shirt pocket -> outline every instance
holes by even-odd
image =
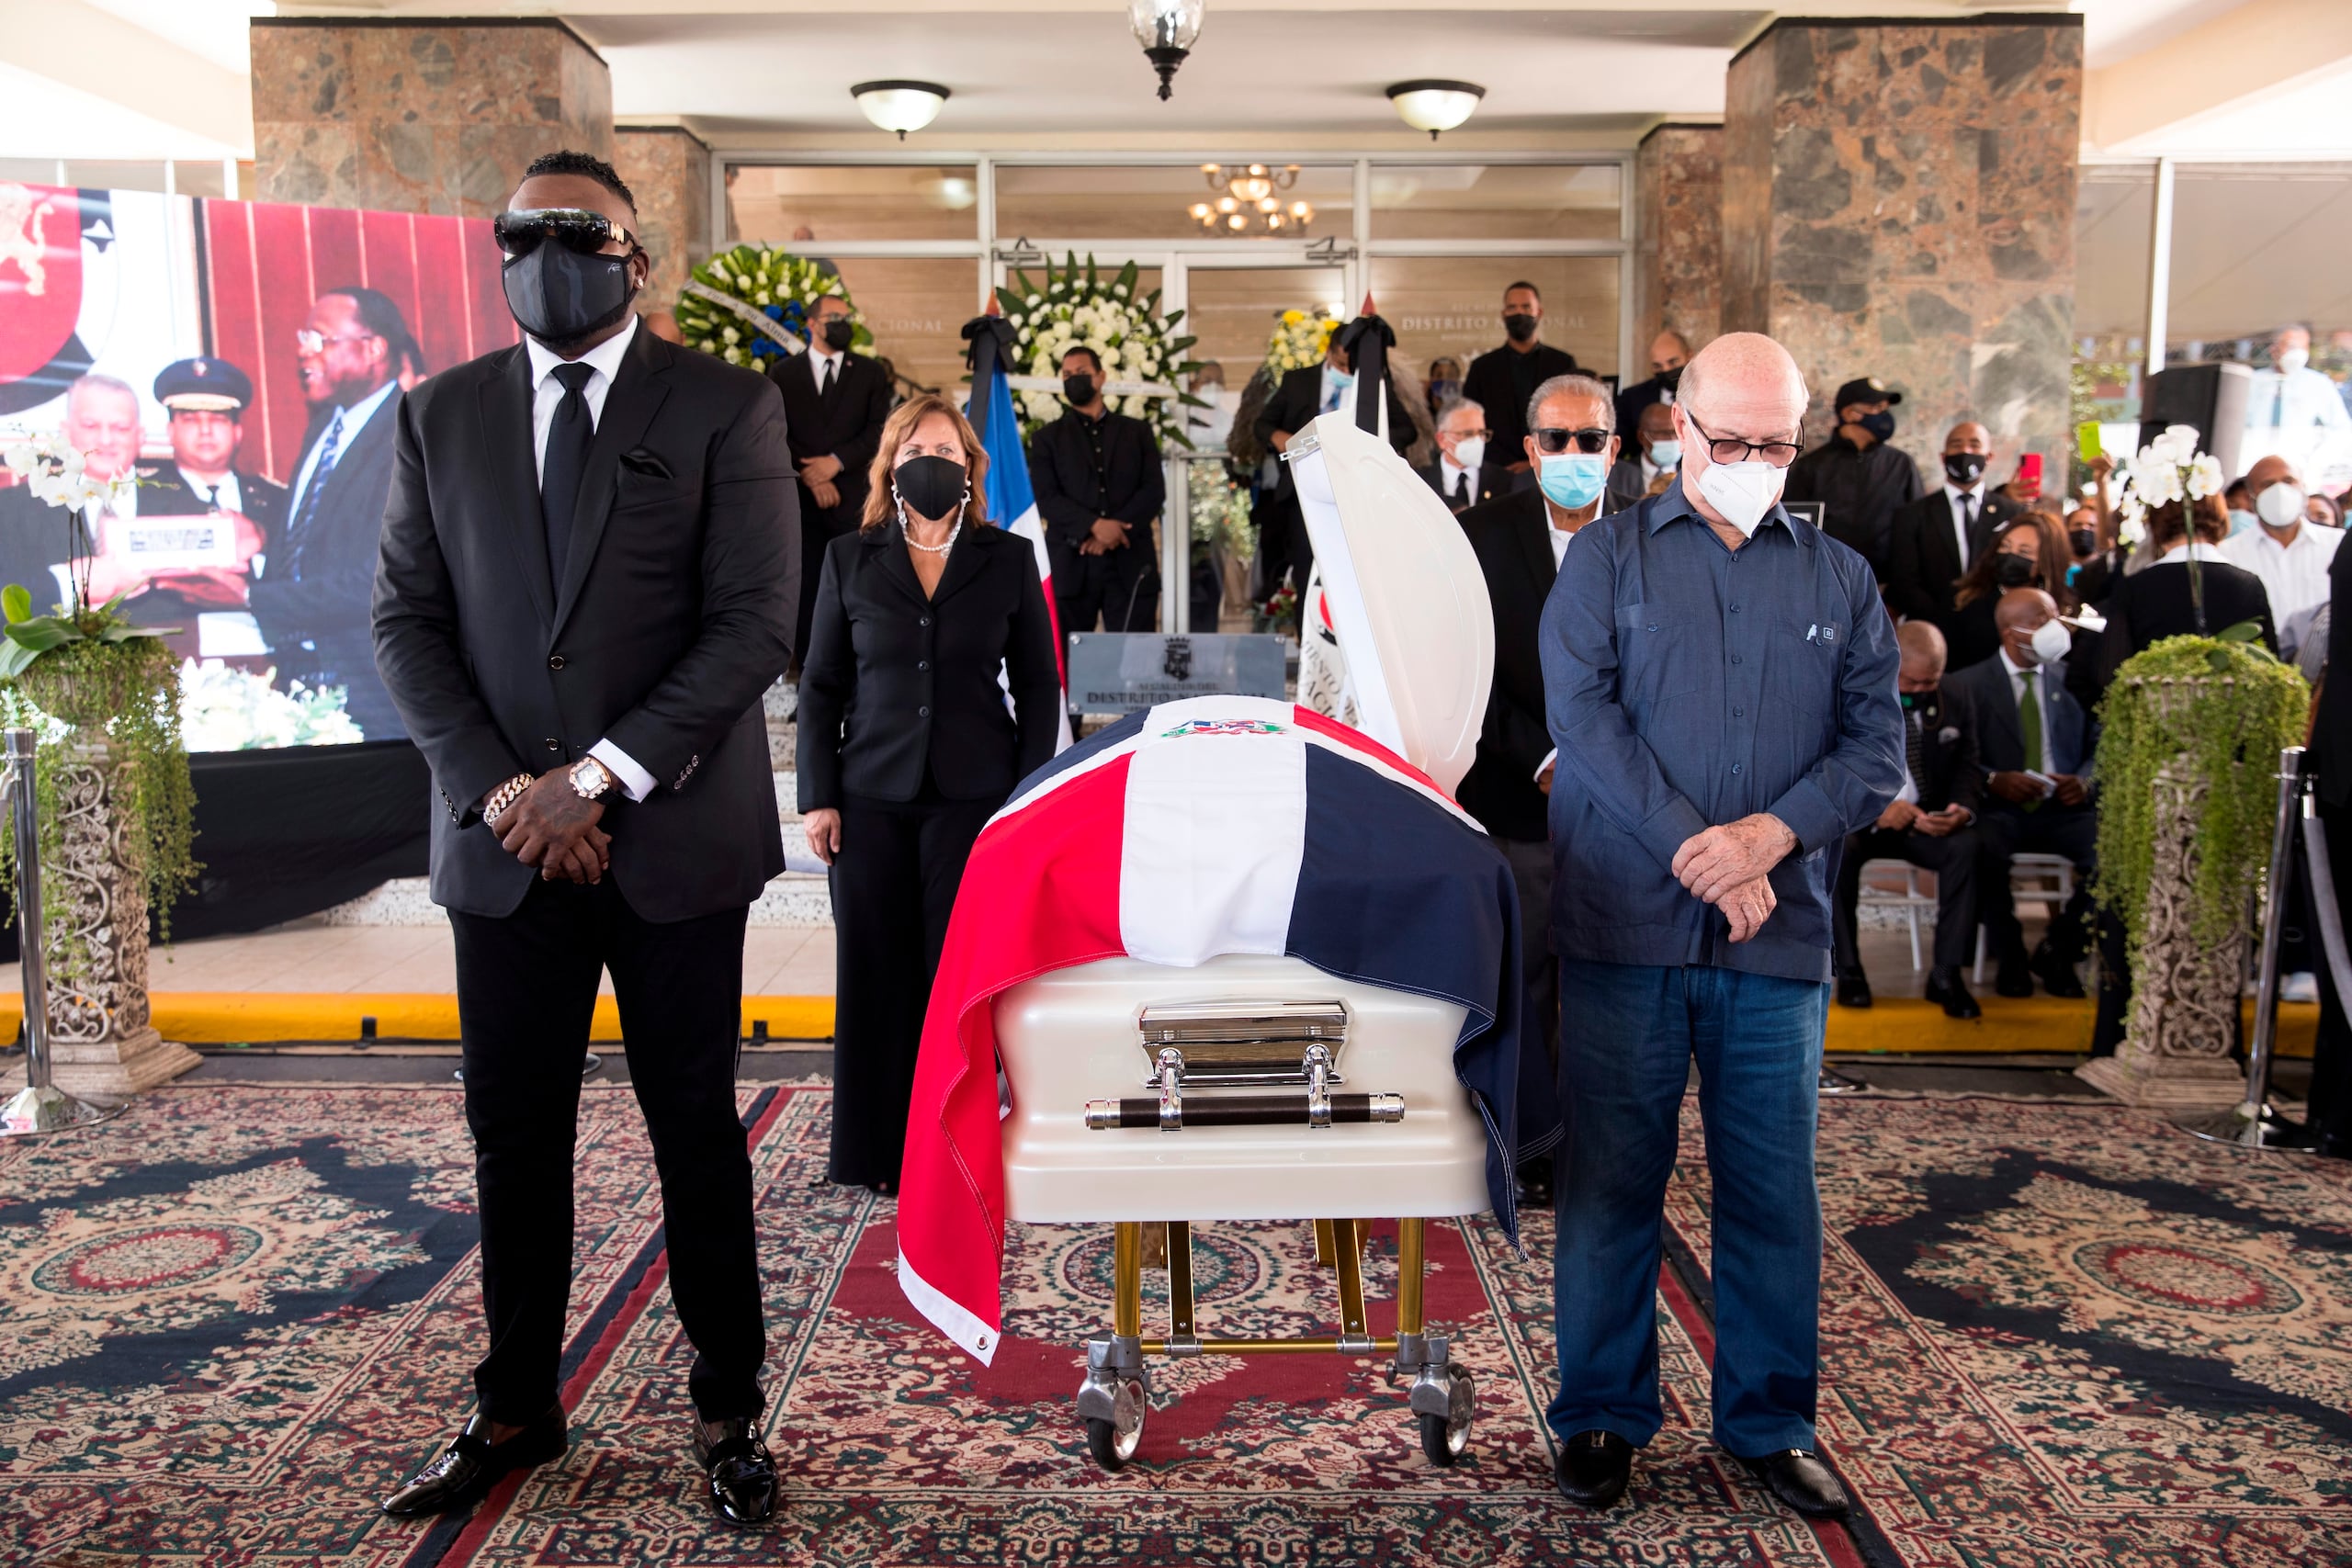
[[[1681,608],[1646,602],[1618,605],[1616,611],[1619,701],[1635,721],[1660,705],[1703,690],[1708,682],[1712,649],[1719,639],[1718,629],[1705,626]]]
[[[1790,763],[1801,772],[1835,741],[1840,704],[1840,687],[1851,629],[1848,623],[1797,607],[1778,617],[1773,626],[1760,693],[1766,712],[1779,716],[1774,729],[1792,746]]]

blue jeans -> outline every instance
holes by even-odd
[[[1713,1440],[1740,1458],[1814,1445],[1821,1222],[1814,1164],[1817,1085],[1829,987],[1710,966],[1661,967],[1562,960],[1559,1081],[1568,1135],[1556,1162],[1555,1327],[1562,1386],[1546,1416],[1559,1438],[1599,1427],[1643,1446],[1660,1429],[1656,1305],[1664,1193],[1676,1163],[1679,1111],[1695,1057],[1713,1194],[1713,1260],[1716,1346],[1713,1368]]]

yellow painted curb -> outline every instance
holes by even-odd
[[[153,993],[151,1003],[154,1026],[168,1039],[193,1043],[249,1043],[283,1041],[352,1042],[360,1038],[362,1018],[373,1017],[380,1038],[453,1041],[460,1037],[455,996],[431,993]],[[833,1029],[834,999],[829,996],[745,996],[742,999],[743,1028],[748,1035],[756,1022],[764,1022],[770,1038],[825,1040]],[[598,998],[591,1039],[615,1043],[622,1038],[615,998]],[[22,1017],[21,1003],[0,1006],[0,1041],[15,1036]]]
[[[1830,1005],[1826,1049],[1833,1054],[2078,1054],[2089,1050],[2095,1020],[2095,1004],[2089,999],[2065,1000],[2041,996],[2015,999],[1984,995],[1978,997],[1984,1016],[1974,1021],[1951,1019],[1939,1005],[1919,998],[1881,998],[1867,1010]],[[2281,1056],[2308,1058],[2312,1053],[2318,1016],[2317,1003],[2280,1003],[2278,1050]],[[2250,1000],[2243,1005],[2244,1026],[2251,1037],[2254,1006]]]

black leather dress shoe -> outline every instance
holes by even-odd
[[[2041,979],[2046,993],[2054,998],[2076,999],[2086,997],[2086,992],[2074,964],[2062,959],[2046,941],[2038,945],[2031,961],[2031,968]]]
[[[707,1499],[720,1521],[739,1529],[757,1529],[773,1519],[780,1490],[775,1461],[758,1435],[752,1417],[731,1417],[718,1421],[695,1420],[692,1448],[695,1459],[706,1472]]]
[[[1555,1483],[1562,1495],[1573,1504],[1597,1511],[1607,1510],[1622,1497],[1630,1480],[1633,1449],[1628,1440],[1611,1432],[1596,1429],[1577,1433],[1563,1444],[1555,1461]]]
[[[1836,999],[1839,1005],[1849,1008],[1867,1009],[1873,1005],[1873,995],[1865,972],[1858,967],[1839,971],[1837,980]]]
[[[494,1483],[511,1471],[529,1468],[560,1458],[567,1446],[567,1430],[563,1410],[556,1406],[510,1438],[494,1444],[488,1440],[489,1421],[479,1413],[469,1420],[458,1435],[436,1456],[380,1503],[383,1513],[397,1517],[419,1517],[469,1506],[486,1494]]]
[[[1805,1517],[1830,1519],[1844,1518],[1849,1511],[1849,1500],[1837,1478],[1813,1451],[1793,1449],[1758,1457],[1742,1459],[1741,1462],[1783,1503]]]
[[[1519,1207],[1549,1213],[1555,1206],[1554,1163],[1549,1155],[1530,1159],[1519,1166],[1515,1173],[1517,1203]]]
[[[1982,1010],[1968,990],[1961,971],[1956,967],[1938,966],[1930,970],[1924,990],[1926,999],[1939,1004],[1950,1018],[1971,1021],[1982,1017]]]
[[[1998,996],[2009,998],[2030,998],[2034,994],[2033,973],[2022,955],[2001,958],[1996,970],[1995,991]]]

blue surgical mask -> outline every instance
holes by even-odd
[[[1325,367],[1325,375],[1332,385],[1343,390],[1352,385],[1353,376],[1351,371],[1344,371],[1327,364]]]
[[[2255,512],[2241,508],[2230,508],[2228,513],[2233,536],[2254,528],[2258,522]]]
[[[1590,504],[1601,494],[1607,479],[1608,455],[1573,452],[1541,457],[1538,479],[1543,493],[1551,502],[1566,510],[1577,510]]]
[[[1646,448],[1652,466],[1661,468],[1673,468],[1679,464],[1680,454],[1680,444],[1678,439],[1669,438],[1650,443]]]

